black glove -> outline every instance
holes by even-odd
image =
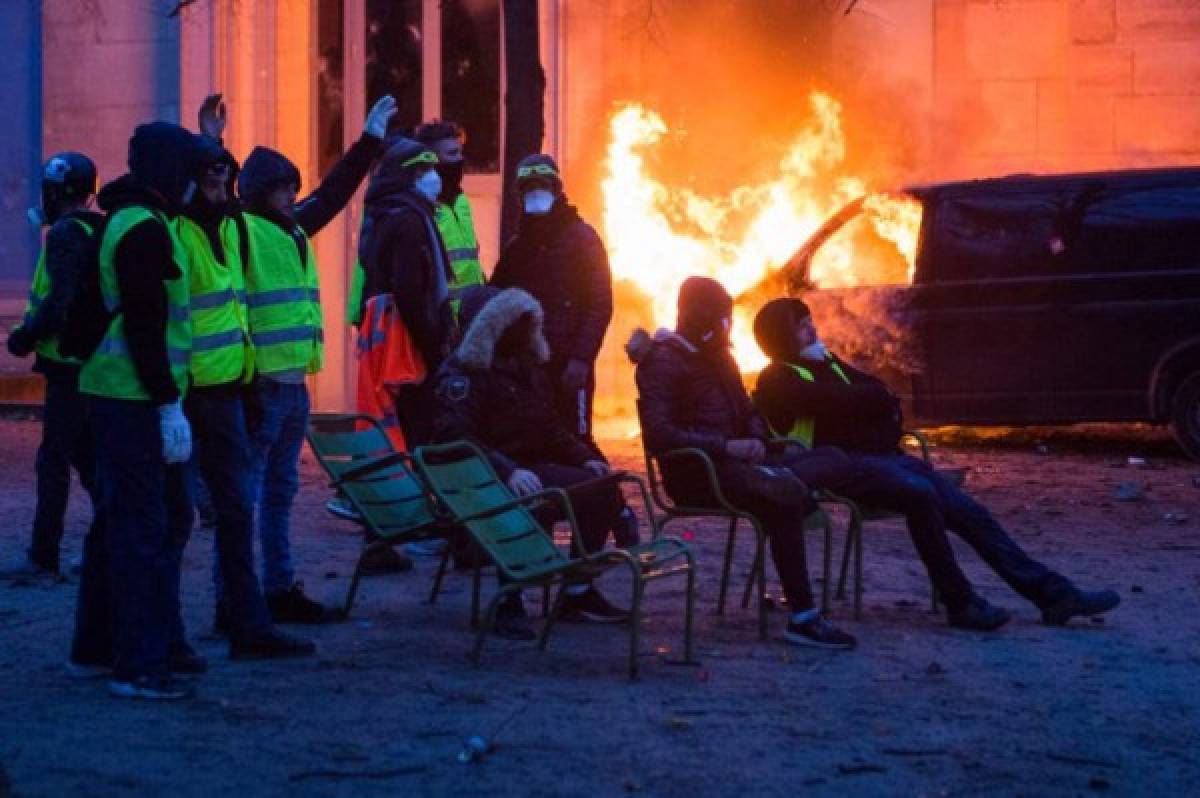
[[[16,357],[25,357],[32,352],[36,343],[36,339],[22,326],[12,330],[7,341],[7,347],[9,352]]]

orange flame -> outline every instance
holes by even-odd
[[[703,275],[717,279],[735,296],[755,286],[773,271],[781,267],[833,212],[869,191],[865,180],[838,172],[846,156],[840,104],[828,95],[816,91],[809,97],[814,118],[796,137],[778,164],[778,176],[762,184],[738,186],[726,197],[703,197],[686,188],[672,188],[649,175],[645,157],[669,132],[660,115],[637,104],[628,104],[611,116],[606,177],[603,182],[605,237],[615,278],[632,281],[649,300],[656,324],[670,326],[674,324],[676,291],[686,276]],[[861,236],[836,235],[819,249],[811,264],[810,279],[821,288],[848,286],[867,281],[878,282],[889,270],[874,263],[881,242],[902,257],[907,268],[899,279],[910,283],[921,216],[920,203],[908,197],[872,194],[863,202],[863,215],[868,219],[875,240],[864,245]],[[756,309],[739,306],[735,310],[733,345],[735,358],[744,371],[760,370],[767,361],[754,342],[750,322]]]

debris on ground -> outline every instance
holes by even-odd
[[[1143,500],[1145,497],[1145,488],[1141,483],[1133,482],[1122,482],[1117,487],[1114,493],[1114,500],[1122,502],[1134,502]]]

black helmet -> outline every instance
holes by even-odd
[[[95,165],[87,156],[77,152],[68,151],[54,154],[43,164],[41,182],[42,210],[46,224],[53,224],[61,214],[62,205],[69,201],[82,201],[97,191],[98,174]]]

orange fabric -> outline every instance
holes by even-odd
[[[399,451],[407,451],[406,441],[396,415],[394,394],[402,385],[422,383],[427,375],[426,366],[399,314],[390,295],[379,295],[368,300],[365,304],[363,317],[359,330],[356,350],[357,370],[357,411],[380,419],[389,437]]]

